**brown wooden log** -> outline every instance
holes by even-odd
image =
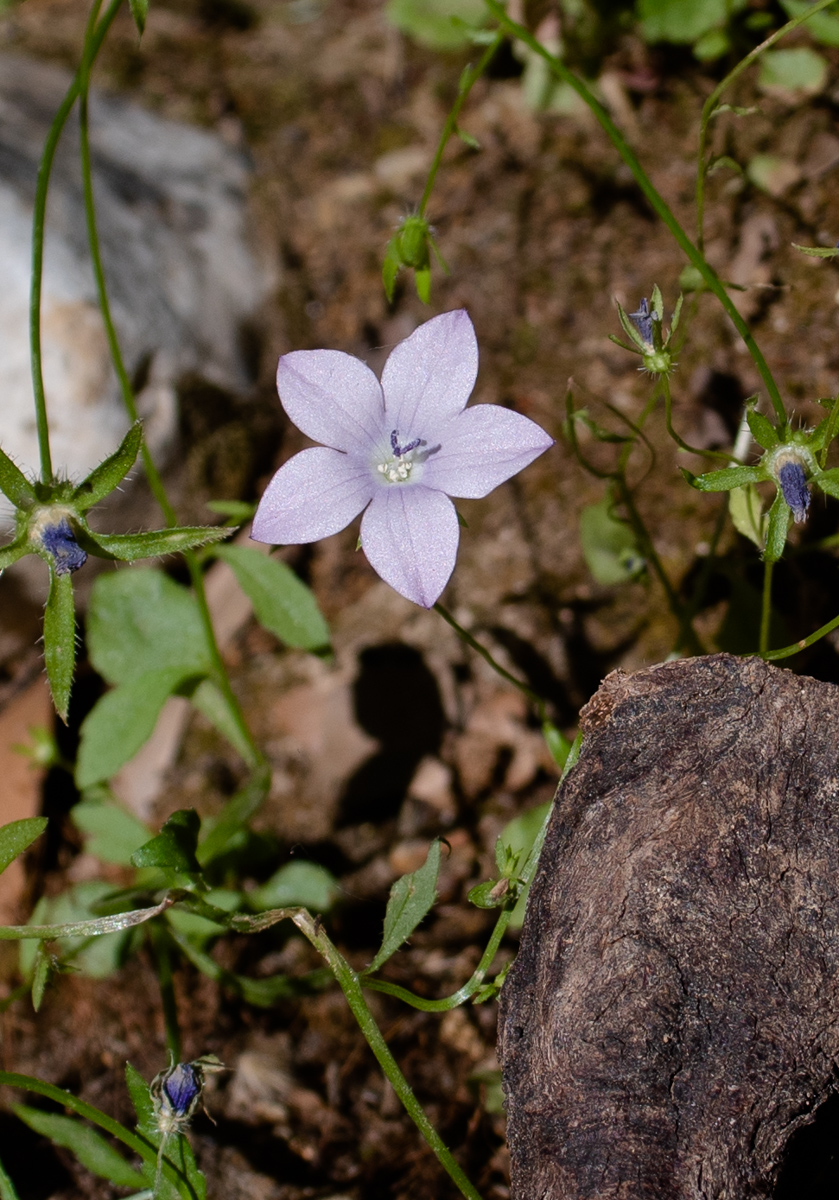
[[[515,1200],[744,1200],[770,1196],[790,1136],[837,1087],[839,1076],[839,688],[766,665],[761,660],[718,656],[673,662],[635,675],[614,672],[583,711],[582,757],[560,790],[528,906],[519,955],[502,993],[499,1027]]]

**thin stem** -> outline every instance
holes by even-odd
[[[727,452],[696,448],[685,442],[675,430],[672,423],[672,396],[668,376],[662,376],[662,388],[665,404],[665,422],[667,433],[680,449],[689,453],[706,458],[721,458],[731,462],[737,462],[736,458]]]
[[[704,252],[704,226],[705,186],[707,175],[706,155],[708,132],[710,121],[722,95],[733,82],[765,52],[790,32],[804,23],[820,11],[828,7],[835,0],[820,0],[807,11],[792,19],[771,35],[744,57],[725,77],[713,91],[704,104],[701,117],[697,160],[698,164],[696,194],[697,232],[697,246],[700,252]]]
[[[779,420],[786,420],[786,413],[776,384],[768,365],[743,318],[728,295],[722,281],[694,244],[649,178],[632,149],[605,109],[580,79],[552,54],[523,26],[510,18],[498,0],[484,0],[485,4],[504,28],[545,60],[554,75],[571,86],[584,101],[605,131],[651,205],[712,292],[716,295],[746,346],[763,380]]]
[[[535,691],[504,668],[482,644],[462,627],[448,610],[438,602],[434,606],[434,610],[451,626],[463,642],[469,646],[479,654],[499,676],[515,686],[519,691],[527,697],[537,710],[541,722],[546,720],[545,701]]]
[[[771,617],[771,594],[774,563],[767,559],[764,563],[764,572],[759,645],[759,652],[761,656],[768,657],[767,653],[769,645]]]
[[[778,650],[768,651],[762,651],[760,655],[764,660],[769,662],[781,660],[794,655],[809,647],[839,627],[839,615],[807,637],[793,644]]]
[[[155,921],[148,926],[148,930],[155,962],[156,973],[160,990],[167,1050],[171,1051],[176,1063],[181,1061],[181,1043],[176,996],[175,996],[170,949],[166,930]]]
[[[326,960],[333,972],[360,1028],[380,1066],[406,1110],[441,1164],[466,1200],[481,1200],[480,1195],[458,1164],[427,1116],[394,1058],[365,1000],[360,979],[327,936],[320,922],[305,910],[297,909],[289,914],[304,935]]]
[[[418,209],[418,216],[424,216],[434,185],[446,146],[457,126],[457,121],[461,110],[474,84],[484,73],[504,39],[500,32],[485,50],[478,63],[474,68],[468,66],[461,77],[456,102],[447,117]]]

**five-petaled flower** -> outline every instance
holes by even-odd
[[[453,572],[459,540],[459,518],[450,497],[481,498],[529,464],[552,445],[552,439],[535,422],[503,407],[485,404],[465,407],[477,377],[478,347],[472,323],[463,309],[428,320],[390,353],[380,381],[363,362],[345,353],[325,350],[291,352],[279,359],[277,382],[282,405],[297,428],[322,445],[295,454],[274,476],[261,500],[253,523],[252,538],[273,544],[309,543],[340,531],[362,512],[361,545],[374,570],[401,595],[426,608],[434,605]]]

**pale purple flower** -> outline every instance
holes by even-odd
[[[552,445],[552,439],[533,421],[503,407],[485,404],[465,408],[477,376],[478,350],[473,325],[464,309],[430,319],[391,352],[380,381],[363,362],[345,353],[327,350],[291,352],[279,359],[277,382],[281,401],[292,422],[305,434],[322,445],[297,453],[277,472],[264,493],[253,522],[253,539],[273,544],[306,544],[340,531],[362,511],[361,545],[374,570],[401,595],[424,607],[433,606],[453,573],[459,538],[459,519],[450,497],[481,498],[529,464]]]

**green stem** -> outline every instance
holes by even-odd
[[[839,627],[839,615],[804,639],[781,649],[770,651],[761,651],[760,657],[769,662],[781,660],[794,655],[809,647]]]
[[[0,1085],[36,1093],[54,1101],[59,1105],[92,1122],[124,1144],[152,1167],[156,1166],[157,1149],[142,1136],[131,1132],[105,1113],[80,1099],[71,1093],[34,1077],[0,1070]],[[168,1160],[163,1161],[163,1173],[182,1196],[186,1195],[191,1200],[198,1200],[189,1182]]]
[[[765,52],[793,30],[830,5],[835,0],[820,0],[806,12],[792,19],[771,35],[749,53],[730,71],[709,96],[704,105],[702,110],[697,158],[698,164],[696,194],[697,234],[697,246],[700,253],[704,252],[704,228],[705,186],[707,174],[706,152],[709,126],[714,112],[722,95],[733,82]]]
[[[113,364],[119,380],[124,406],[132,422],[138,420],[136,401],[112,317],[105,274],[102,262],[95,208],[89,139],[88,100],[90,73],[94,58],[92,38],[88,35],[77,79],[80,102],[80,137],[82,170],[88,238],[100,309],[102,314]],[[212,663],[214,680],[223,695],[235,725],[249,749],[248,765],[254,769],[265,761],[254,740],[233,690],[219,649],[207,600],[203,577],[198,558],[193,552],[187,551],[184,555],[198,606]],[[177,516],[167,494],[162,478],[144,440],[141,452],[150,487],[163,513],[167,526],[173,529],[177,524]]]
[[[454,630],[462,641],[479,654],[498,675],[517,688],[535,706],[541,722],[546,721],[546,702],[533,689],[506,670],[481,643],[463,628],[443,605],[438,602],[432,607]]]
[[[759,648],[760,656],[768,657],[767,653],[769,645],[771,617],[771,596],[774,562],[767,559],[764,563],[764,571]]]
[[[299,929],[326,960],[333,972],[360,1028],[380,1066],[403,1105],[439,1161],[460,1191],[469,1200],[481,1200],[480,1195],[459,1166],[427,1116],[394,1058],[366,1002],[359,977],[339,952],[324,931],[321,923],[305,910],[294,910],[292,918]]]
[[[689,453],[706,458],[721,458],[733,463],[737,461],[734,456],[726,452],[703,449],[693,447],[686,443],[675,430],[672,423],[672,396],[668,376],[662,376],[662,388],[665,404],[665,421],[667,433],[680,449]]]
[[[475,67],[467,67],[460,79],[457,98],[446,120],[418,209],[418,215],[424,217],[446,146],[457,126],[457,121],[461,110],[474,84],[484,73],[504,39],[500,32],[486,49]]]
[[[486,5],[507,32],[521,41],[545,60],[554,75],[571,86],[583,100],[605,131],[654,210],[670,231],[677,243],[700,274],[710,290],[715,294],[744,342],[763,380],[779,420],[786,421],[786,412],[773,376],[756,342],[717,274],[692,242],[671,210],[652,183],[632,149],[605,109],[580,79],[542,45],[526,28],[509,17],[499,0],[484,0]]]
[[[157,921],[147,926],[155,963],[156,973],[160,990],[167,1050],[171,1051],[175,1062],[181,1062],[181,1043],[176,996],[175,996],[170,947],[166,930]]]

